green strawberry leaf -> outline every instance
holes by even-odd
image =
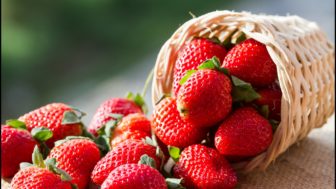
[[[71,106],[69,106],[69,107],[80,115],[78,115],[79,119],[80,119],[86,115],[86,113],[82,111],[78,108]]]
[[[77,185],[73,183],[71,183],[71,185],[72,189],[79,189]]]
[[[56,166],[57,163],[55,158],[49,158],[45,160],[44,163],[47,169],[52,172],[61,176],[61,180],[66,181],[71,181],[72,179],[70,175],[65,171],[61,169]]]
[[[192,74],[196,72],[196,70],[188,70],[182,78],[179,83],[181,85],[183,85],[189,78],[189,76],[190,78]]]
[[[20,163],[20,170],[22,170],[29,167],[34,166],[33,164],[25,162],[21,162],[23,163]]]
[[[78,116],[77,115],[75,112],[71,111],[66,111],[63,116],[62,123],[63,125],[70,124],[81,123],[80,117]]]
[[[47,169],[53,172],[54,172],[54,168],[56,165],[56,159],[54,158],[47,158],[44,162],[46,166]]]
[[[116,120],[121,121],[122,117],[123,119],[123,114],[121,114],[111,113],[110,116],[111,117]]]
[[[184,189],[186,188],[182,186],[183,180],[182,178],[179,179],[175,178],[166,178],[165,180],[168,187],[168,189]]]
[[[181,151],[180,150],[178,147],[170,146],[168,146],[168,149],[170,157],[176,162],[177,162],[180,156]]]
[[[225,68],[221,67],[221,64],[219,60],[215,55],[214,57],[205,61],[200,65],[198,67],[199,70],[206,69],[213,69],[223,73],[227,75],[229,75],[229,71]]]
[[[37,166],[37,167],[44,168],[46,167],[45,163],[44,163],[42,154],[41,154],[39,149],[37,145],[34,148],[34,150],[32,156],[32,160],[33,164]]]
[[[52,137],[53,136],[53,132],[49,129],[45,127],[36,127],[31,130],[31,134],[33,137],[35,139],[40,142],[42,142],[46,141]]]
[[[143,113],[147,114],[148,110],[148,108],[143,97],[138,93],[134,94],[132,92],[128,92],[126,96],[127,99],[131,100],[140,107],[141,107],[141,108],[143,112]]]
[[[269,116],[269,109],[268,105],[263,105],[260,107],[260,111],[259,111],[263,117],[265,117],[267,120]]]
[[[27,128],[25,123],[21,121],[14,119],[10,119],[12,120],[7,120],[6,123],[6,125],[11,126],[13,128],[20,129],[24,129],[26,130]]]
[[[244,81],[234,76],[231,76],[232,82],[233,82],[232,97],[234,102],[242,101],[246,102],[250,102],[256,99],[260,98],[260,96],[253,88],[251,84]]]
[[[94,138],[94,137],[91,133],[87,131],[86,127],[82,124],[82,135],[83,137],[87,137],[93,140]]]
[[[147,154],[145,154],[141,156],[139,161],[138,164],[142,164],[150,166],[154,168],[156,168],[156,164],[153,158],[149,157]]]
[[[110,138],[112,135],[112,134],[118,123],[118,121],[116,120],[112,120],[108,121],[105,125],[104,130],[106,137]]]
[[[61,176],[61,180],[64,181],[71,181],[72,179],[70,175],[65,171],[55,166],[54,169],[55,173],[59,174]]]
[[[280,122],[276,120],[272,119],[269,120],[269,121],[272,127],[274,133],[276,131],[277,127],[278,127]]]
[[[146,136],[144,140],[145,143],[150,145],[154,147],[158,146],[155,144],[155,143],[150,137]]]
[[[94,139],[94,141],[100,150],[102,156],[106,154],[106,153],[110,151],[111,148],[110,143],[110,139],[107,137],[103,135],[104,136],[99,136]]]

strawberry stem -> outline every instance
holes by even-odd
[[[148,86],[150,82],[153,77],[154,72],[154,68],[152,68],[152,69],[148,75],[146,79],[145,84],[142,91],[141,96],[141,97],[145,98],[144,97],[147,91],[148,87]]]

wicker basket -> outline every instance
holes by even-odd
[[[311,130],[322,126],[330,115],[334,112],[334,97],[335,93],[334,86],[335,75],[334,60],[334,47],[327,39],[325,35],[316,24],[303,19],[297,16],[279,16],[257,15],[246,12],[216,11],[191,19],[178,28],[174,34],[165,43],[159,52],[154,70],[154,76],[152,90],[152,98],[153,104],[165,93],[171,93],[173,78],[173,71],[178,52],[186,41],[190,41],[194,36],[205,37],[217,37],[221,42],[230,36],[233,37],[243,31],[248,38],[252,38],[266,45],[269,53],[276,65],[278,74],[278,78],[282,93],[281,110],[281,122],[274,135],[273,141],[268,150],[252,159],[252,160],[243,164],[242,171],[247,172],[256,169],[264,170],[281,154],[293,144],[298,141],[306,137]]]

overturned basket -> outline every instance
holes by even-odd
[[[190,41],[194,36],[203,37],[217,37],[221,42],[230,37],[234,38],[243,32],[248,38],[252,38],[266,45],[269,53],[276,65],[278,74],[278,78],[282,93],[281,110],[281,121],[274,135],[273,141],[268,150],[245,163],[243,167],[243,171],[250,171],[255,169],[259,169],[263,170],[281,154],[293,144],[298,141],[306,137],[311,130],[322,126],[330,115],[334,112],[334,82],[335,78],[334,71],[334,47],[327,39],[325,35],[316,24],[303,19],[297,16],[288,16],[284,17],[280,16],[256,15],[246,12],[216,11],[191,19],[182,25],[166,42],[161,49],[157,58],[154,70],[154,76],[152,90],[152,99],[155,103],[164,93],[171,93],[173,78],[174,65],[179,51],[185,42]]]

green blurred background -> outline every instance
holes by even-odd
[[[30,110],[48,103],[59,101],[85,107],[87,111],[92,113],[103,99],[112,96],[123,94],[128,90],[137,91],[141,89],[141,85],[154,62],[160,47],[179,26],[191,18],[189,11],[196,15],[200,15],[215,10],[244,10],[274,14],[299,13],[303,16],[314,21],[325,20],[324,15],[334,20],[334,1],[330,0],[326,1],[324,5],[316,6],[317,1],[298,1],[294,3],[288,0],[281,3],[269,1],[231,1],[215,0],[211,1],[197,0],[172,0],[168,1],[150,0],[142,1],[132,0],[60,0],[56,1],[36,0],[25,1],[13,0],[2,0],[2,49],[1,78],[1,121],[11,118],[15,118]],[[130,79],[121,87],[113,89],[114,85],[109,85],[106,90],[96,89],[104,82],[114,81],[119,77],[120,82],[124,79]],[[322,23],[330,36],[334,35],[333,25],[329,23]],[[133,76],[134,72],[140,72],[140,78]],[[103,96],[92,103],[96,96]],[[132,79],[137,81],[133,84]],[[95,93],[91,91],[100,91]]]

